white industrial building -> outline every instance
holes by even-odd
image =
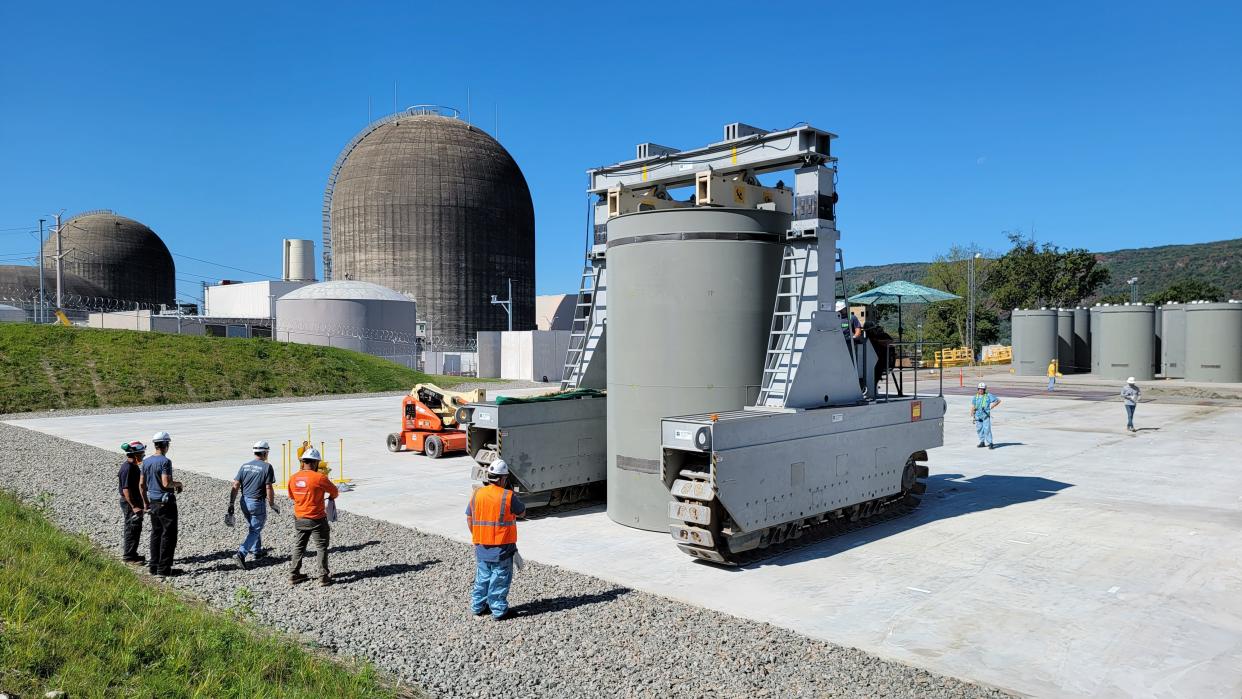
[[[204,289],[204,307],[202,315],[209,317],[259,318],[269,319],[274,318],[277,298],[313,283],[305,281],[255,281],[253,282],[223,282],[218,285],[209,286]]]
[[[506,331],[478,332],[478,376],[484,377],[555,383],[561,380],[571,335],[569,330]]]

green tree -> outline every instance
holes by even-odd
[[[1202,300],[1218,302],[1224,299],[1226,293],[1217,286],[1200,280],[1188,278],[1176,281],[1159,293],[1149,295],[1145,298],[1145,302],[1161,305],[1173,302],[1187,302],[1197,300]]]
[[[1089,251],[1080,248],[1064,250],[1050,243],[1039,244],[1033,237],[1026,238],[1019,231],[1007,234],[1013,247],[990,265],[984,288],[1000,309],[1039,306],[1073,306],[1094,293],[1110,280],[1110,273]]]
[[[938,256],[929,266],[927,275],[923,281],[924,285],[950,292],[962,298],[929,304],[917,314],[915,322],[921,317],[924,341],[944,343],[948,347],[966,346],[966,332],[969,292],[969,261],[979,250],[974,247],[953,246],[946,254]],[[976,276],[975,337],[977,345],[990,343],[996,340],[999,334],[999,320],[996,307],[981,291],[982,281],[988,274],[992,260],[984,257],[976,260],[975,269]]]

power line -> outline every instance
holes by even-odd
[[[227,265],[202,259],[179,253],[173,252],[174,256],[180,257],[200,262],[257,276],[266,279],[275,280],[276,278],[269,275]]]

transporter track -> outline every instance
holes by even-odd
[[[708,563],[732,567],[746,566],[849,533],[899,518],[915,510],[921,502],[920,495],[925,492],[928,466],[916,463],[914,454],[907,462],[907,477],[903,479],[903,488],[901,492],[829,511],[815,516],[777,525],[746,534],[747,541],[758,539],[758,543],[736,553],[729,548],[731,537],[728,531],[712,531],[712,547],[678,541],[678,547],[692,557]],[[677,496],[676,501],[691,506],[701,506],[703,502]],[[723,508],[715,498],[709,503],[715,513],[723,514]],[[918,455],[926,459],[925,451]],[[696,526],[690,522],[686,522],[686,526]]]

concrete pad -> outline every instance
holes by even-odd
[[[647,591],[760,621],[945,673],[1041,696],[1238,697],[1242,692],[1242,498],[1242,408],[1144,403],[1136,416],[1139,434],[1126,433],[1121,401],[1006,397],[993,418],[997,450],[976,449],[966,396],[949,396],[945,447],[932,452],[928,493],[921,508],[910,516],[805,548],[746,570],[728,570],[697,563],[677,551],[669,535],[627,529],[609,521],[600,506],[521,524],[523,555]],[[353,511],[468,542],[463,512],[470,490],[468,457],[430,460],[412,453],[387,453],[383,438],[399,425],[399,398],[385,397],[10,421],[20,426],[105,448],[164,429],[172,433],[175,466],[231,479],[254,440],[301,440],[309,423],[335,465],[337,438],[345,439],[345,474],[357,486],[340,503]]]

